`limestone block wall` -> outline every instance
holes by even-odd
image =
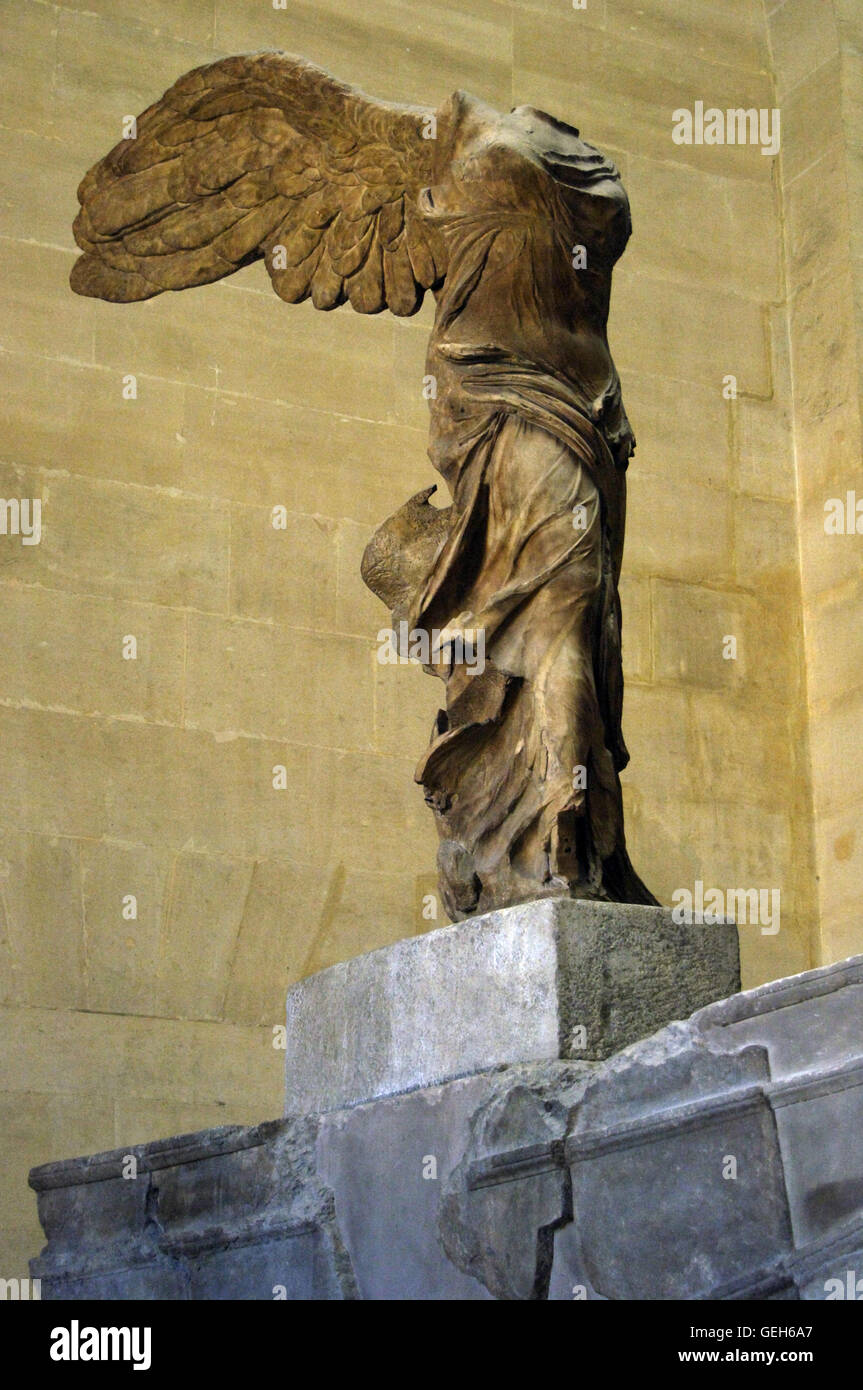
[[[790,0],[769,14],[769,34],[786,131],[779,163],[785,207],[802,586],[811,737],[813,802],[823,960],[838,959],[860,950],[863,865],[863,607],[863,438],[861,431],[863,314],[863,8],[853,0]],[[832,503],[842,503],[845,524],[836,531]]]
[[[6,424],[0,444],[0,495],[42,499],[41,543],[1,535],[0,846],[0,1277],[20,1274],[41,1241],[25,1174],[31,1164],[223,1122],[247,1123],[279,1113],[282,1054],[272,1046],[286,986],[321,966],[435,925],[422,909],[434,887],[435,834],[412,775],[437,706],[438,688],[417,669],[378,666],[374,639],[386,616],[358,579],[359,556],[376,523],[430,481],[421,380],[430,306],[411,322],[286,306],[272,294],[260,265],[207,288],[118,308],[69,293],[75,188],[83,172],[122,135],[122,124],[189,68],[232,52],[275,46],[302,53],[380,96],[436,104],[458,86],[502,107],[530,101],[571,120],[618,161],[632,200],[635,236],[615,278],[611,338],[639,445],[632,468],[624,592],[628,831],[635,865],[661,899],[692,885],[781,890],[780,932],[743,929],[744,980],[749,986],[830,958],[817,918],[793,424],[799,413],[789,343],[788,221],[776,162],[753,147],[675,145],[671,135],[675,108],[775,106],[776,17],[755,0],[462,0],[293,0],[283,9],[261,0],[0,0],[0,379]],[[275,506],[287,508],[286,528],[272,528]]]

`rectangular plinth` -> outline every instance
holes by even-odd
[[[320,972],[292,987],[287,996],[286,1114],[331,1110],[508,1064],[556,1059],[599,1061],[665,1025],[740,989],[737,927],[675,924],[670,909],[548,898],[509,908],[404,940]]]

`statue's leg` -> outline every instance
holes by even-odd
[[[445,901],[460,914],[554,893],[603,897],[602,860],[622,834],[619,786],[609,750],[597,691],[594,656],[605,584],[613,583],[604,536],[601,499],[594,479],[570,448],[545,431],[511,415],[498,432],[485,469],[486,505],[480,546],[473,531],[475,578],[457,597],[459,608],[485,634],[487,670],[498,678],[489,698],[466,703],[464,671],[448,679],[448,708],[419,774],[435,812],[442,841],[441,870]],[[480,713],[464,719],[463,710],[472,703]]]
[[[604,587],[609,581],[602,530],[602,510],[597,487],[588,471],[571,454],[557,500],[566,499],[566,511],[553,511],[544,527],[542,558],[546,562],[550,552],[565,561],[551,578],[539,582],[513,621],[506,643],[520,642],[524,699],[529,701],[541,753],[534,771],[542,807],[541,813],[515,850],[515,860],[563,891],[585,896],[603,897],[602,857],[613,850],[622,814],[615,806],[616,776],[606,742],[594,660]]]

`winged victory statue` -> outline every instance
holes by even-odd
[[[281,299],[330,311],[347,301],[359,313],[415,314],[429,291],[437,304],[426,369],[432,381],[429,456],[452,496],[446,508],[429,503],[434,487],[416,495],[375,532],[362,562],[363,579],[391,610],[394,632],[434,634],[424,665],[445,682],[446,699],[416,773],[438,825],[441,898],[453,919],[549,895],[654,904],[626,854],[619,774],[629,759],[622,736],[621,614],[618,590],[625,522],[626,470],[634,445],[606,335],[612,269],[631,235],[629,204],[615,166],[565,122],[527,105],[501,114],[461,91],[436,110],[372,100],[299,57],[269,52],[225,59],[186,74],[138,118],[136,138],[122,140],[83,178],[74,235],[82,251],[70,278],[76,293],[124,303],[217,280],[261,259]],[[482,635],[483,663],[456,659],[475,644]]]

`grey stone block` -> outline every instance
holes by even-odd
[[[474,1115],[463,1160],[450,1176],[440,1208],[438,1230],[443,1248],[453,1263],[470,1274],[500,1300],[532,1300],[547,1299],[555,1251],[555,1233],[572,1221],[571,1187],[567,1170],[555,1157],[565,1135],[570,1109],[581,1097],[594,1068],[586,1063],[550,1063],[510,1069],[497,1075],[488,1100]],[[499,1155],[514,1151],[517,1160],[500,1173]]]
[[[863,1061],[858,1060],[841,1067],[782,1082],[769,1090],[784,1151],[788,1154],[786,1180],[797,1242],[802,1246],[829,1235],[863,1211]]]
[[[322,1231],[314,1229],[214,1250],[188,1262],[189,1290],[187,1296],[190,1300],[297,1301],[330,1301],[343,1299],[344,1295],[335,1272],[329,1246]]]
[[[763,1084],[768,1078],[766,1054],[755,1047],[730,1057],[712,1054],[689,1029],[674,1027],[629,1050],[597,1072],[576,1112],[564,1152],[572,1174],[572,1201],[584,1270],[593,1288],[609,1300],[706,1298],[745,1272],[766,1269],[793,1246],[781,1151],[773,1112]]]
[[[327,1114],[322,1119],[317,1152],[321,1179],[332,1191],[340,1229],[356,1275],[359,1295],[368,1300],[420,1300],[481,1301],[493,1298],[487,1288],[450,1261],[435,1234],[441,1195],[468,1142],[473,1117],[490,1093],[491,1080],[479,1075]]]
[[[779,979],[712,1004],[699,1011],[691,1021],[694,1028],[725,1050],[756,1044],[767,1048],[772,1079],[776,1080],[839,1065],[860,1056],[863,1009],[863,956],[857,956],[813,970]]]
[[[505,1065],[556,1059],[600,1060],[661,1027],[739,989],[739,948],[735,926],[675,925],[669,909],[549,898],[510,908],[405,940],[325,970],[293,986],[287,997],[286,1112],[327,1111]]]
[[[105,1300],[141,1298],[193,1299],[224,1298],[272,1300],[281,1288],[290,1299],[352,1299],[356,1292],[351,1266],[336,1226],[331,1192],[317,1178],[315,1155],[319,1121],[315,1116],[245,1128],[229,1126],[34,1169],[29,1179],[37,1194],[48,1246],[31,1264],[45,1299],[86,1298]]]
[[[458,1243],[444,1241],[452,1258],[484,1281],[499,1297],[616,1300],[714,1297],[717,1289],[728,1286],[722,1297],[738,1297],[736,1286],[769,1285],[771,1290],[791,1288],[793,1280],[774,1266],[793,1248],[780,1147],[766,1085],[770,1081],[765,1050],[751,1047],[727,1055],[708,1046],[690,1024],[675,1024],[600,1065],[586,1067],[565,1086],[560,1075],[547,1101],[532,1110],[511,1105],[525,1085],[508,1076],[509,1104],[499,1103],[493,1152],[460,1168],[459,1212],[463,1229]],[[542,1099],[536,1076],[531,1086],[535,1099]],[[473,1131],[491,1132],[478,1118]],[[567,1104],[562,1124],[555,1105]],[[465,1259],[472,1246],[482,1258]],[[537,1279],[531,1288],[527,1278],[535,1267]],[[551,1259],[542,1253],[553,1240]],[[542,1128],[552,1132],[543,1144]]]
[[[711,1047],[729,1052],[758,1044],[768,1056],[771,1085],[767,1088],[775,1113],[784,1158],[786,1182],[796,1242],[802,1249],[840,1229],[863,1208],[863,1151],[859,1139],[863,1117],[863,957],[858,956],[824,967],[775,981],[704,1008],[691,1019],[691,1026]]]
[[[227,1128],[136,1147],[138,1178],[123,1179],[123,1151],[46,1166],[32,1174],[49,1245],[30,1267],[46,1298],[266,1299],[281,1291],[287,1299],[487,1300],[818,1299],[863,1296],[863,1187],[859,1138],[863,1114],[863,958],[769,985],[707,1007],[602,1061],[547,1058],[485,1068],[475,1074],[318,1114],[272,1122],[252,1129]],[[553,932],[545,941],[560,971],[561,944]]]
[[[814,1242],[793,1257],[789,1262],[789,1268],[801,1299],[807,1301],[863,1301],[863,1224],[858,1218],[839,1228],[827,1239]]]

